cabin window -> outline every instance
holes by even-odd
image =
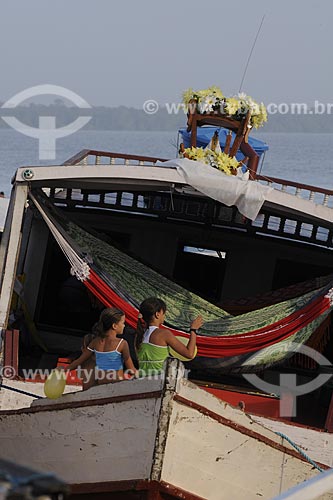
[[[187,253],[197,254],[205,256],[209,256],[212,257],[225,259],[226,257],[226,252],[218,251],[205,248],[201,248],[189,246],[184,246],[184,252]]]
[[[173,276],[178,283],[210,301],[218,301],[220,298],[225,271],[226,266],[227,252],[224,250],[197,246],[186,242],[181,244],[178,249]]]

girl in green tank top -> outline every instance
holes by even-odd
[[[193,359],[196,345],[196,336],[197,330],[202,326],[203,322],[201,315],[192,321],[190,328],[190,338],[186,346],[177,339],[170,330],[161,327],[165,319],[166,313],[166,305],[163,300],[155,297],[151,297],[142,302],[139,309],[140,313],[136,333],[136,343],[137,355],[139,363],[139,371],[141,375],[146,376],[162,373],[164,363],[169,354],[169,346],[179,354],[188,358]]]

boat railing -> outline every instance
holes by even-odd
[[[63,165],[124,165],[153,166],[159,161],[168,161],[164,158],[126,154],[122,153],[85,149],[80,152],[63,163]],[[272,177],[257,175],[255,180],[261,184],[269,186],[282,192],[285,192],[300,198],[305,199],[322,206],[333,208],[333,190],[329,190],[325,188],[317,187],[293,181]]]
[[[147,156],[135,155],[120,153],[102,151],[85,149],[81,151],[77,154],[65,161],[63,165],[101,165],[105,164],[114,165],[118,164],[125,165],[154,165],[158,161],[167,161],[167,159],[163,158]]]
[[[306,199],[314,203],[331,208],[333,208],[333,191],[325,188],[317,187],[293,181],[272,177],[257,175],[255,180],[261,183],[260,184],[266,185],[282,192],[286,192],[287,193],[303,199]]]
[[[136,190],[132,192],[130,188],[125,190],[115,190],[110,192],[66,189],[59,193],[54,187],[50,189],[50,199],[58,205],[63,205],[71,208],[76,207],[96,208],[116,211],[123,214],[127,212],[141,217],[154,215],[168,221],[177,223],[182,220],[188,223],[203,224],[249,233],[253,236],[258,235],[264,235],[283,238],[290,240],[312,244],[328,248],[333,248],[333,232],[331,222],[303,221],[291,213],[285,214],[277,214],[268,207],[261,210],[255,221],[247,219],[241,215],[235,207],[227,207],[212,199],[198,196],[194,199],[185,193],[150,192]]]

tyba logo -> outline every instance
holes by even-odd
[[[21,122],[15,116],[2,116],[2,119],[11,127],[17,131],[27,136],[35,138],[39,140],[39,160],[52,160],[56,159],[56,140],[63,137],[70,135],[76,132],[84,126],[90,121],[91,116],[82,116],[77,118],[72,122],[62,127],[56,128],[56,116],[39,116],[39,125],[37,128],[29,126]],[[82,97],[70,90],[60,86],[48,84],[44,84],[28,88],[12,97],[2,105],[2,109],[13,109],[29,98],[50,94],[65,98],[81,109],[91,109],[91,107]]]
[[[332,373],[321,373],[311,381],[297,386],[297,378],[295,373],[279,373],[279,384],[273,384],[263,380],[255,374],[243,374],[244,378],[257,388],[268,393],[277,394],[280,398],[280,417],[292,417],[296,416],[296,401],[298,396],[310,393],[322,386],[332,377]],[[332,367],[330,361],[324,356],[310,347],[304,345],[300,345],[296,343],[289,343],[282,348],[292,353],[300,353],[315,360],[319,366]],[[281,346],[276,348],[281,352]],[[246,362],[251,364],[251,358]]]

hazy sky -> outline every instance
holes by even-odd
[[[332,26],[333,14],[333,0],[171,0],[2,0],[0,4],[1,76],[0,100],[4,101],[25,88],[46,83],[64,86],[79,94],[91,104],[141,106],[146,99],[156,99],[160,104],[179,101],[183,90],[191,86],[197,89],[218,84],[226,95],[238,92],[243,70],[262,17],[266,15],[242,89],[255,98],[266,102],[312,102],[316,99],[322,102],[333,102]]]

